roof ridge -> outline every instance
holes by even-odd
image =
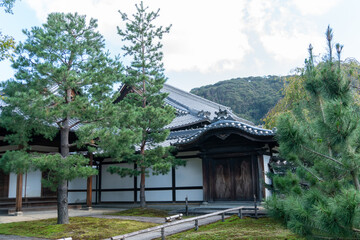
[[[190,95],[191,97],[199,99],[206,103],[220,106],[225,108],[226,109],[231,111],[232,114],[231,108],[227,106],[220,104],[204,98],[199,96],[183,90],[175,87],[168,84],[165,84],[163,85],[169,88],[171,88],[181,93],[184,93]]]
[[[238,116],[234,113],[230,107],[223,105],[196,95],[173,86],[165,83],[164,86],[165,87],[172,89],[176,91],[181,94],[186,94],[196,99],[197,100],[202,100],[203,103],[211,107],[214,107],[215,104],[218,107],[223,107],[228,111],[231,116],[237,118],[238,121],[241,121],[249,124],[250,125],[254,125],[255,127],[255,124],[248,120]],[[190,110],[189,107],[185,107],[189,110]],[[180,104],[184,106],[186,105],[182,104]]]

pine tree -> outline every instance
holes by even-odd
[[[359,171],[360,161],[360,113],[356,93],[351,87],[351,82],[347,74],[342,71],[340,59],[342,45],[336,45],[337,61],[333,57],[332,29],[328,27],[326,34],[328,53],[324,60],[315,66],[312,51],[312,46],[309,47],[309,57],[305,62],[305,68],[303,74],[304,88],[308,97],[290,111],[280,116],[277,122],[279,147],[281,156],[295,166],[296,170],[289,171],[285,176],[273,176],[274,195],[267,203],[271,214],[284,220],[289,228],[300,234],[310,237],[350,238],[359,238],[360,216],[359,206],[360,202]]]
[[[173,164],[176,164],[176,160],[169,151],[171,149],[160,146],[160,143],[164,141],[170,132],[163,128],[172,121],[175,116],[174,109],[163,102],[167,95],[160,92],[166,80],[162,62],[163,54],[161,51],[162,45],[160,42],[164,34],[169,32],[171,26],[164,28],[153,25],[154,20],[159,16],[159,10],[149,12],[142,2],[136,5],[136,12],[131,20],[126,13],[119,12],[123,20],[126,24],[126,29],[123,30],[118,27],[118,33],[127,44],[123,48],[126,56],[130,56],[132,59],[131,65],[126,68],[127,75],[123,83],[132,88],[133,92],[128,94],[122,101],[125,105],[132,106],[135,112],[133,128],[139,131],[140,137],[136,144],[137,148],[132,153],[117,159],[119,160],[135,163],[138,169],[129,169],[113,167],[110,169],[112,173],[117,173],[122,176],[129,175],[140,175],[140,203],[141,207],[146,207],[145,192],[145,178],[150,167],[154,174],[164,174],[168,172]]]
[[[119,112],[117,105],[113,104],[113,100],[117,97],[112,87],[122,76],[122,67],[117,59],[113,60],[109,58],[109,53],[104,53],[104,39],[96,30],[98,21],[91,19],[87,24],[86,17],[75,14],[52,13],[47,17],[47,22],[40,27],[34,27],[30,30],[24,30],[27,40],[17,46],[17,57],[13,64],[13,68],[17,71],[15,75],[16,80],[9,80],[3,84],[5,96],[4,100],[7,104],[2,113],[3,126],[7,128],[15,134],[8,138],[22,145],[26,154],[27,144],[34,134],[40,134],[46,138],[52,139],[60,130],[60,154],[50,155],[30,155],[32,163],[43,171],[49,171],[49,177],[45,183],[49,186],[57,189],[58,213],[58,224],[69,223],[67,192],[67,181],[79,177],[85,177],[97,173],[91,167],[87,167],[88,160],[80,154],[70,155],[70,148],[80,147],[86,144],[89,139],[80,138],[84,135],[79,134],[76,142],[70,142],[70,132],[83,127],[90,123],[98,126],[110,119],[114,118],[114,113]],[[14,123],[15,117],[23,120],[23,124],[19,129]],[[15,159],[8,158],[9,162]]]

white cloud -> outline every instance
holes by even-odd
[[[164,61],[167,70],[179,71],[189,69],[196,69],[202,72],[213,71],[211,70],[221,71],[231,68],[235,65],[231,61],[240,61],[251,48],[248,42],[247,36],[243,33],[242,12],[244,5],[243,1],[234,0],[225,2],[216,1],[212,0],[208,1],[192,1],[188,0],[176,1],[165,1],[155,0],[144,3],[150,5],[151,9],[155,10],[159,7],[161,9],[160,14],[159,23],[163,25],[167,25],[171,23],[173,26],[170,34],[164,38],[164,50],[165,54]],[[118,10],[128,13],[134,11],[134,1],[128,0],[116,1],[106,0],[97,1],[75,0],[27,0],[28,4],[37,12],[37,16],[44,22],[49,12],[77,12],[99,19],[99,29],[106,39],[115,45],[121,46],[120,38],[116,33],[116,26],[122,24]],[[217,63],[226,61],[226,65]]]
[[[313,23],[305,18],[295,14],[291,7],[291,3],[278,0],[269,1],[267,0],[249,0],[245,10],[246,14],[247,31],[255,33],[267,53],[272,56],[273,59],[280,62],[288,61],[292,61],[306,57],[306,49],[310,43],[319,50],[323,42],[323,38],[322,31],[319,31]]]
[[[337,5],[341,0],[293,0],[294,5],[298,8],[302,15],[322,15],[326,13],[331,9]]]
[[[160,13],[159,24],[164,25],[173,24],[171,33],[164,38],[164,63],[167,71],[197,71],[201,73],[217,73],[237,70],[241,64],[241,69],[246,69],[247,63],[260,68],[271,60],[280,62],[303,60],[306,55],[306,49],[309,43],[313,44],[316,49],[322,50],[324,29],[320,29],[303,15],[320,15],[329,11],[338,4],[339,0],[294,0],[290,1],[274,0],[230,0],[226,1],[210,0],[153,0],[145,1],[144,5],[149,5],[152,10],[161,9]],[[99,20],[99,30],[111,46],[119,51],[122,45],[121,39],[116,32],[116,26],[123,26],[118,10],[128,13],[133,13],[135,9],[133,0],[124,0],[118,1],[107,0],[25,0],[36,12],[38,16],[44,23],[49,12],[78,12]],[[252,62],[247,62],[250,55],[255,56]],[[254,38],[261,45],[260,47],[254,43]]]

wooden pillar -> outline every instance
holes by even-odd
[[[175,173],[176,175],[175,167],[172,167],[171,171],[172,175],[172,202],[175,203],[177,199],[176,198],[176,177]]]
[[[98,189],[98,201],[101,205],[101,195],[102,179],[102,162],[101,160],[99,164],[99,168],[98,179],[99,179],[98,184],[99,184]]]
[[[209,180],[210,171],[209,168],[209,161],[205,154],[203,154],[201,158],[202,158],[202,162],[203,178],[203,202],[209,202],[210,197]]]
[[[87,179],[87,207],[90,208],[92,207],[92,176],[89,176]],[[92,168],[93,162],[93,154],[91,153],[89,153],[89,164]]]
[[[22,209],[22,196],[23,180],[23,175],[24,174],[20,173],[18,174],[17,175],[16,193],[16,204],[15,211],[16,213],[20,213]]]
[[[133,185],[134,191],[134,202],[136,205],[137,201],[137,177],[135,174],[134,179]],[[134,164],[134,170],[138,169],[137,168],[137,164],[135,162]]]
[[[252,181],[252,195],[257,197],[258,199],[256,188],[256,177],[255,168],[254,164],[257,158],[256,155],[251,155],[251,167],[252,175],[251,173]]]

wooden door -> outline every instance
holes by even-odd
[[[217,200],[231,200],[233,197],[233,189],[231,169],[231,160],[227,159],[223,159],[225,160],[216,160],[214,164],[214,199]]]
[[[235,159],[234,160],[233,172],[234,182],[234,196],[235,200],[253,200],[254,189],[253,189],[256,181],[253,177],[252,170],[252,166],[251,157],[247,157],[249,158]]]
[[[235,158],[221,159],[217,159],[213,161],[213,199],[219,201],[223,201],[228,200],[232,201],[239,200],[253,200],[254,188],[257,181],[253,177],[253,168],[250,155],[247,157]]]

